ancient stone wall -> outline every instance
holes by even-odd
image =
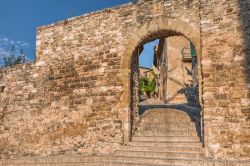
[[[98,113],[96,109],[105,102],[112,107],[112,101],[111,94],[104,94],[108,90],[103,87],[102,91],[97,91],[97,99],[84,99],[80,97],[84,90],[71,88],[76,83],[70,81],[71,76],[75,69],[67,67],[62,70],[70,70],[66,74],[49,66],[44,62],[41,61],[34,64],[25,65],[21,65],[14,68],[10,68],[3,71],[3,80],[5,87],[4,92],[0,94],[1,100],[1,110],[3,126],[1,126],[0,137],[1,154],[6,157],[43,156],[59,154],[92,153],[97,153],[96,146],[99,141],[104,142],[99,146],[106,145],[103,147],[103,153],[113,151],[105,148],[121,143],[122,133],[119,133],[122,123],[112,112],[112,108],[103,107]],[[63,77],[66,80],[56,82],[54,81],[55,77]],[[114,89],[114,93],[120,89]],[[52,73],[57,72],[57,76]],[[111,101],[106,101],[109,97]],[[98,101],[98,105],[93,103]],[[86,89],[87,92],[92,89]],[[62,89],[66,90],[64,93]]]
[[[118,56],[119,51],[119,47],[116,43],[121,41],[121,35],[119,22],[120,17],[127,14],[123,6],[117,9],[107,10],[100,13],[99,12],[80,17],[70,21],[65,21],[57,24],[39,28],[37,36],[37,62],[28,69],[24,66],[19,66],[15,68],[5,70],[1,81],[6,85],[4,93],[1,93],[1,103],[3,114],[3,126],[4,130],[0,136],[1,142],[3,147],[0,153],[6,157],[35,156],[43,156],[61,154],[65,154],[86,153],[90,154],[101,153],[112,153],[123,141],[122,122],[119,113],[119,104],[123,90],[121,79],[121,57]],[[46,64],[40,68],[32,67],[38,64]]]
[[[202,0],[201,13],[199,0],[177,0],[173,1],[165,0],[148,1],[141,4],[129,4],[92,13],[38,28],[37,37],[37,62],[5,69],[0,71],[0,84],[5,86],[4,91],[0,93],[0,156],[4,158],[11,157],[11,158],[43,156],[65,154],[86,153],[90,154],[111,153],[130,138],[131,124],[131,89],[130,85],[131,73],[131,59],[136,48],[154,39],[176,35],[184,35],[194,44],[201,59],[200,36],[200,22],[202,26],[202,60],[204,81],[203,86],[204,111],[206,142],[205,146],[209,155],[217,158],[244,159],[249,158],[248,138],[249,134],[249,118],[249,98],[247,86],[246,66],[242,65],[244,61],[240,53],[246,56],[246,50],[241,48],[243,40],[242,27],[239,17],[239,8],[236,0],[224,1],[219,0],[211,1]]]
[[[204,110],[205,144],[207,147],[207,155],[216,158],[225,158],[246,159],[250,159],[250,143],[249,116],[250,110],[249,87],[249,66],[246,62],[246,58],[250,54],[245,50],[249,48],[249,43],[247,48],[244,31],[247,25],[243,25],[240,13],[241,9],[240,4],[246,8],[247,8],[246,4],[248,3],[248,12],[246,9],[244,13],[249,13],[249,1],[245,0],[240,1],[234,0],[227,0],[213,1],[201,0],[201,19],[202,53],[202,70],[204,79],[203,82],[203,92]],[[248,19],[248,36],[249,34],[249,17]]]

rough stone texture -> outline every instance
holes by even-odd
[[[134,132],[138,126],[139,118],[139,112],[138,103],[140,102],[139,95],[139,77],[140,73],[139,68],[139,56],[137,50],[136,48],[136,50],[133,57],[131,59],[131,67],[130,80],[130,84],[131,90],[130,88],[131,95],[130,93],[131,98],[130,100],[131,116],[130,114],[132,127],[132,132]]]
[[[130,86],[131,58],[135,49],[145,43],[157,38],[183,34],[194,44],[198,53],[199,62],[200,87],[204,92],[200,99],[204,101],[204,115],[205,149],[208,157],[230,159],[250,159],[249,140],[249,115],[250,109],[249,78],[249,0],[215,0],[211,1],[203,0],[180,0],[171,1],[167,0],[146,1],[141,4],[129,4],[84,15],[50,25],[38,28],[37,37],[37,62],[5,69],[0,71],[0,83],[1,87],[0,96],[0,153],[3,158],[16,158],[30,156],[44,156],[62,154],[86,153],[91,154],[100,153],[111,153],[122,144],[127,142],[131,137],[131,107]],[[201,78],[201,72],[203,77],[203,85]],[[200,38],[202,45],[202,51],[200,45]]]
[[[33,159],[5,160],[0,160],[0,165],[23,165],[38,166],[43,165],[50,166],[57,165],[64,166],[62,165],[73,166],[118,166],[164,166],[206,166],[250,166],[250,161],[233,161],[204,159],[204,154],[201,142],[197,132],[199,129],[199,114],[196,108],[188,106],[180,105],[177,109],[170,108],[161,108],[147,109],[142,112],[142,117],[138,129],[132,137],[132,141],[127,145],[122,147],[112,155],[104,156],[93,156],[75,155],[71,156],[69,155],[49,157]],[[181,118],[183,123],[178,123]]]
[[[242,0],[243,1],[232,0],[210,1],[202,0],[201,3],[202,57],[202,70],[203,78],[204,121],[205,141],[207,155],[213,158],[234,158],[249,159],[250,155],[250,126],[249,119],[250,115],[249,90],[249,75],[250,71],[249,64],[249,25],[250,17],[242,19],[243,16],[249,16],[250,2]]]
[[[7,69],[4,71],[4,82],[6,87],[3,94],[1,94],[1,103],[4,104],[1,110],[3,121],[3,126],[1,130],[0,142],[1,154],[7,157],[36,156],[44,156],[57,154],[93,153],[101,152],[106,153],[110,152],[109,147],[120,145],[122,134],[118,132],[121,127],[121,122],[113,111],[112,98],[105,86],[101,87],[96,90],[79,88],[75,89],[70,86],[75,86],[75,81],[70,80],[73,76],[71,72],[64,74],[59,74],[62,70],[58,72],[58,76],[51,76],[52,69],[47,66],[40,67],[40,62],[33,65],[18,66],[14,69]],[[96,98],[91,99],[80,97],[82,91],[92,91],[97,93]],[[56,77],[61,77],[65,80],[55,82]],[[114,86],[115,91],[118,96],[120,89]],[[72,68],[62,69],[65,70],[70,70],[74,72],[74,64]],[[105,102],[110,105],[100,109]],[[96,146],[97,146],[102,149],[96,150]],[[10,73],[7,77],[6,73]],[[93,82],[90,79],[89,83]],[[64,93],[62,89],[66,90]]]

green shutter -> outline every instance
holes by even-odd
[[[191,56],[192,57],[196,57],[197,55],[195,47],[192,43],[193,42],[190,42]]]

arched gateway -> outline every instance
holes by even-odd
[[[129,84],[130,80],[128,76],[133,74],[133,69],[131,69],[131,62],[137,52],[137,49],[144,44],[150,41],[154,40],[158,38],[166,38],[172,36],[178,36],[182,35],[189,39],[195,45],[198,55],[199,62],[201,57],[200,54],[200,35],[199,28],[193,28],[187,23],[180,20],[175,20],[164,18],[163,16],[159,16],[154,18],[153,20],[143,22],[133,34],[127,38],[125,38],[122,45],[126,46],[122,56],[122,68],[124,71],[122,76],[124,85],[124,92],[122,98],[121,105],[127,105],[128,113],[127,119],[125,121],[124,127],[128,130],[132,128],[131,117],[133,113],[130,106],[131,102],[131,85]],[[199,67],[199,74],[201,79],[201,67]],[[124,134],[128,134],[131,132],[130,131],[126,131],[128,132]],[[131,136],[128,135],[128,141]],[[133,112],[138,115],[138,110],[137,112]],[[199,87],[202,87],[201,82]],[[199,100],[202,102],[202,99]]]
[[[250,113],[249,80],[249,39],[249,26],[245,25],[248,18],[245,13],[249,7],[248,1],[229,0],[225,1],[217,0],[212,1],[200,0],[143,0],[73,18],[50,25],[39,27],[37,34],[37,62],[0,70],[0,76],[0,94],[0,155],[1,159],[10,158],[17,158],[25,156],[47,156],[63,154],[111,154],[122,145],[128,143],[131,137],[132,124],[138,123],[138,119],[131,120],[132,114],[137,114],[136,109],[131,107],[131,93],[130,78],[132,73],[131,62],[136,49],[142,45],[157,38],[182,35],[191,41],[194,45],[198,54],[199,84],[200,101],[202,105],[202,113],[205,155],[210,158],[221,159],[250,160],[250,144],[249,117]]]

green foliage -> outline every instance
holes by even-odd
[[[148,78],[144,77],[141,77],[139,83],[139,91],[141,94],[145,93],[149,95],[149,94],[153,93],[154,95],[156,92],[156,81],[153,79],[151,82]]]
[[[16,51],[14,45],[11,50],[11,52],[9,56],[4,57],[4,65],[5,67],[12,66],[19,64],[21,64],[25,62],[25,57],[23,53],[23,49],[20,50],[20,55],[16,56],[15,53]]]

